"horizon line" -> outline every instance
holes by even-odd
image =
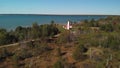
[[[26,14],[28,13],[2,13],[4,14],[0,14],[1,15],[93,15],[106,16],[120,16],[118,13],[118,15],[116,14],[40,14],[30,13]]]

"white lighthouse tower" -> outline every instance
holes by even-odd
[[[68,20],[66,27],[67,25],[66,29],[69,30],[70,28],[70,22]]]
[[[72,26],[71,24],[70,26],[70,21],[68,21],[66,25],[65,25],[62,27],[68,30],[73,27]]]

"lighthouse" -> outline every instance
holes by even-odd
[[[62,27],[68,30],[71,30],[69,29],[73,27],[70,25],[70,21],[68,21],[66,25]]]
[[[69,30],[70,28],[70,22],[68,20],[67,24],[67,28],[65,29]]]

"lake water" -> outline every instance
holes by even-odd
[[[94,18],[95,19],[105,18],[107,16],[95,15],[30,15],[16,14],[11,15],[13,14],[8,15],[10,14],[1,14],[0,17],[0,28],[4,28],[9,30],[12,29],[16,28],[18,26],[31,26],[33,22],[37,22],[39,24],[47,24],[51,22],[53,20],[56,22],[54,23],[58,23],[63,24],[67,22],[69,20],[73,22],[80,22],[81,20],[85,20],[85,19],[89,20]]]

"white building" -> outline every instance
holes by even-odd
[[[65,25],[62,27],[68,30],[71,28],[72,28],[72,26],[69,21],[68,21],[66,25]]]

